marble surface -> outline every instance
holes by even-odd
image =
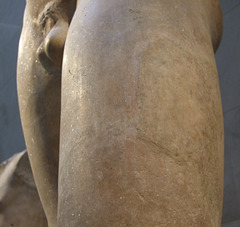
[[[240,123],[240,91],[239,87],[240,81],[240,66],[239,62],[240,56],[240,47],[239,43],[240,33],[240,26],[239,22],[240,16],[240,0],[221,0],[224,18],[224,30],[222,42],[216,56],[219,73],[219,77],[221,89],[225,126],[225,187],[223,217],[223,227],[232,227],[239,226],[238,221],[240,218],[240,169],[239,163],[240,159],[240,131],[239,127]],[[23,13],[25,5],[25,0],[10,0],[6,1],[0,0],[0,27],[1,31],[0,54],[0,142],[0,160],[3,161],[15,153],[22,151],[25,147],[18,110],[16,90],[16,66],[18,42],[21,30]]]

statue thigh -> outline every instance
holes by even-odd
[[[206,27],[203,9],[192,3],[161,1],[93,1],[83,0],[79,4],[70,27],[65,46],[62,77],[62,95],[59,177],[58,222],[60,227],[68,226],[220,226],[221,221],[223,178],[223,126],[221,104],[216,65],[209,31]]]

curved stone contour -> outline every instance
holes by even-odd
[[[60,116],[60,110],[61,100],[60,96],[61,90],[61,73],[62,59],[65,40],[70,22],[76,6],[75,0],[57,0],[53,1],[45,0],[38,1],[32,0],[27,0],[24,18],[24,22],[19,47],[17,85],[21,119],[27,148],[34,176],[39,193],[48,221],[48,225],[51,227],[57,226],[57,218],[58,170],[59,148]]]
[[[40,196],[50,227],[58,227],[76,226],[220,226],[222,203],[223,179],[223,123],[219,87],[214,52],[219,44],[222,31],[222,20],[220,6],[218,0],[204,1],[132,0],[125,1],[103,0],[80,0],[76,2],[72,0],[39,1],[27,0],[24,23],[19,50],[18,69],[18,91],[21,116],[24,133],[33,172]],[[59,154],[59,132],[61,138]],[[75,17],[71,23],[73,13]],[[67,40],[64,48],[66,34]]]
[[[29,162],[28,156],[26,151],[15,155],[11,158],[0,165],[0,227],[8,227],[12,226],[21,227],[47,227],[47,222],[37,191],[32,174],[31,168]]]
[[[219,2],[215,0],[207,1],[130,0],[126,1],[102,0],[80,0],[69,30],[64,51],[62,82],[61,134],[60,145],[58,218],[59,227],[72,226],[189,226],[216,227],[221,225],[223,186],[223,122],[218,78],[214,55],[221,38],[222,28],[222,18]]]

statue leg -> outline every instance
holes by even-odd
[[[223,185],[223,122],[218,78],[213,49],[219,42],[221,31],[215,33],[211,28],[214,23],[221,29],[221,12],[217,0],[208,5],[202,1],[158,1],[132,0],[126,1],[104,0],[100,1],[82,0],[79,4],[70,27],[65,47],[63,68],[59,176],[58,227],[73,226],[185,226],[218,227],[221,223],[221,217]],[[210,14],[213,10],[215,14],[214,19]]]
[[[61,69],[64,43],[71,17],[69,15],[73,14],[75,7],[64,7],[61,5],[57,5],[52,1],[41,1],[36,7],[36,2],[28,0],[26,8],[23,28],[19,47],[18,70],[18,77],[17,77],[20,112],[25,140],[34,177],[43,207],[47,217],[49,227],[53,227],[57,226],[57,202],[59,143],[60,121],[61,89]],[[68,1],[69,5],[76,1]],[[66,10],[60,14],[61,9]]]

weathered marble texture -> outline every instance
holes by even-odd
[[[20,112],[24,135],[35,180],[44,209],[48,220],[49,226],[57,226],[57,217],[58,182],[59,137],[60,128],[61,82],[61,69],[63,49],[65,39],[72,15],[75,9],[75,0],[61,1],[55,1],[43,0],[39,1],[27,0],[26,5],[23,28],[20,41],[19,48],[17,75],[18,96],[19,100]]]
[[[55,2],[41,1],[37,7],[29,0],[26,8],[24,26],[21,40],[18,70],[18,87],[20,108],[25,138],[37,185],[50,226],[82,226],[220,226],[221,220],[223,185],[223,123],[218,78],[214,55],[221,38],[222,28],[222,17],[218,0],[206,1],[165,1],[149,0],[109,1],[83,0],[78,2],[72,22],[71,17],[75,8],[74,2],[59,1]],[[67,31],[67,38],[64,50],[63,63],[60,57]],[[60,132],[60,154],[58,149],[59,143]],[[61,126],[59,133],[60,114]]]
[[[27,153],[28,152],[24,151],[15,155],[0,165],[0,226],[3,227],[42,227],[47,227],[47,221],[40,201],[32,173]]]

